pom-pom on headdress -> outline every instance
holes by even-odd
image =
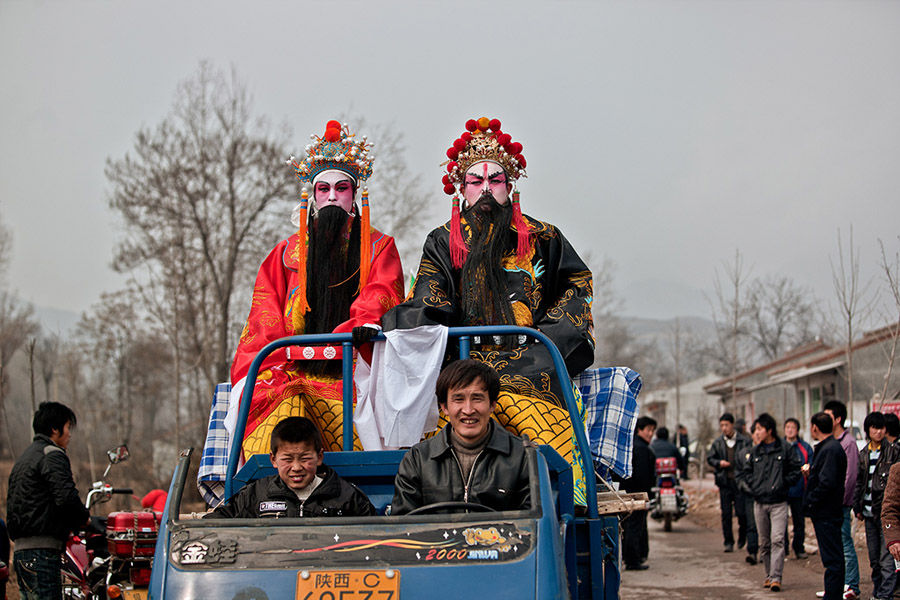
[[[295,170],[297,178],[303,185],[300,195],[298,261],[298,288],[295,295],[293,311],[295,331],[309,309],[306,294],[307,227],[309,203],[309,195],[305,184],[312,184],[317,175],[329,170],[340,170],[352,178],[356,186],[370,178],[375,157],[369,154],[373,144],[367,142],[366,135],[358,139],[346,126],[335,120],[327,121],[324,135],[320,137],[314,134],[310,136],[313,142],[305,147],[306,156],[298,161],[292,155],[288,162]],[[359,291],[366,285],[371,265],[371,237],[368,194],[367,188],[363,187],[361,206],[360,277]]]
[[[480,118],[466,121],[466,129],[447,151],[449,161],[445,162],[447,172],[442,179],[444,193],[453,196],[450,236],[451,259],[454,267],[461,268],[468,253],[468,249],[462,237],[458,194],[464,181],[466,171],[474,164],[486,160],[499,164],[513,183],[521,177],[526,177],[526,160],[522,153],[523,148],[521,143],[512,141],[511,135],[501,132],[501,122],[497,119]],[[517,190],[512,194],[513,225],[517,232],[517,258],[522,259],[527,255],[529,244],[529,234],[527,225],[522,215],[519,200],[519,194]]]

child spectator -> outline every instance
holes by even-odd
[[[865,418],[864,427],[869,443],[859,451],[858,473],[854,496],[854,511],[857,518],[865,523],[866,539],[870,566],[872,570],[873,596],[876,600],[884,600],[892,597],[896,578],[894,561],[886,546],[881,527],[882,503],[889,473],[891,466],[900,459],[900,450],[897,445],[889,443],[885,438],[885,416],[879,412],[872,412]]]
[[[329,467],[323,464],[323,450],[319,432],[311,420],[304,417],[289,417],[278,423],[272,431],[270,459],[278,474],[258,480],[245,486],[227,503],[220,506],[207,516],[215,518],[273,518],[360,516],[375,515],[375,510],[365,494],[353,485],[343,480]]]
[[[805,533],[805,518],[802,508],[803,497],[806,487],[806,477],[804,476],[793,485],[788,491],[788,500],[793,526],[793,535],[792,548],[797,558],[802,559],[808,558],[804,547]],[[800,423],[796,418],[788,418],[784,424],[785,440],[790,444],[795,456],[800,459],[800,466],[810,464],[813,454],[813,448],[799,436]]]

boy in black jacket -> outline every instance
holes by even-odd
[[[821,558],[824,568],[825,600],[840,600],[843,596],[844,567],[842,535],[844,484],[847,466],[846,454],[840,444],[832,435],[834,421],[828,413],[820,412],[811,417],[810,433],[812,438],[819,442],[815,448],[811,465],[804,465],[802,470],[808,474],[807,488],[803,504],[804,511],[813,523]]]
[[[627,492],[649,492],[655,484],[655,456],[649,445],[657,425],[654,419],[645,416],[637,419],[632,459],[632,476],[622,482],[622,489]],[[644,563],[648,557],[649,547],[647,524],[647,510],[633,512],[622,520],[622,558],[626,570],[644,570],[649,567]]]
[[[272,431],[270,460],[278,473],[247,485],[226,504],[221,505],[206,517],[217,518],[276,518],[358,516],[375,515],[375,510],[365,494],[353,485],[343,480],[329,467],[323,464],[323,453],[320,435],[312,421],[304,417],[289,417],[278,423]]]
[[[62,594],[61,585],[61,560],[69,533],[88,524],[90,513],[82,503],[74,482],[69,459],[66,452],[76,421],[75,413],[65,405],[55,402],[45,402],[40,404],[33,418],[34,441],[17,460],[10,474],[7,500],[9,536],[15,543],[13,562],[17,575],[21,598],[60,598]]]

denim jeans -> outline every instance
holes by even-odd
[[[896,578],[894,559],[886,547],[880,519],[866,517],[865,522],[866,538],[870,566],[872,570],[873,596],[880,600],[886,600],[893,597]]]
[[[843,510],[843,520],[841,530],[845,567],[844,584],[846,585],[858,595],[860,594],[860,584],[858,560],[851,532],[852,521],[851,508],[844,505]]]
[[[787,525],[788,509],[787,501],[773,504],[755,503],[755,519],[758,535],[760,558],[764,566],[767,578],[774,582],[781,582],[782,578],[785,554],[785,533]]]
[[[13,556],[13,563],[18,580],[20,596],[23,600],[57,600],[61,598],[61,554],[59,550],[49,549],[29,549],[25,550],[15,550]]]

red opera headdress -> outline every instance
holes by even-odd
[[[450,236],[450,247],[451,257],[454,267],[461,268],[468,253],[468,249],[462,237],[458,194],[464,181],[466,171],[475,163],[489,161],[496,163],[503,168],[509,180],[514,183],[521,177],[526,177],[526,160],[522,153],[522,143],[513,142],[510,135],[501,131],[501,123],[498,119],[478,118],[466,121],[466,130],[453,143],[447,151],[448,161],[444,163],[447,172],[442,179],[444,193],[453,196]],[[517,232],[517,256],[521,259],[527,255],[529,244],[529,230],[521,212],[518,190],[512,196],[513,226]]]
[[[298,288],[294,298],[293,315],[295,326],[309,309],[306,294],[307,227],[309,204],[309,195],[305,184],[312,184],[318,175],[329,170],[340,170],[353,179],[355,187],[366,181],[372,174],[375,157],[369,153],[373,146],[364,135],[359,139],[349,131],[349,127],[335,120],[327,121],[324,135],[320,137],[314,134],[310,136],[313,142],[305,147],[305,155],[300,161],[291,156],[288,162],[295,170],[298,180],[304,184],[300,194],[298,243]],[[364,186],[361,195],[361,215],[360,268],[359,291],[366,284],[371,266],[371,234],[369,213],[368,190]]]

